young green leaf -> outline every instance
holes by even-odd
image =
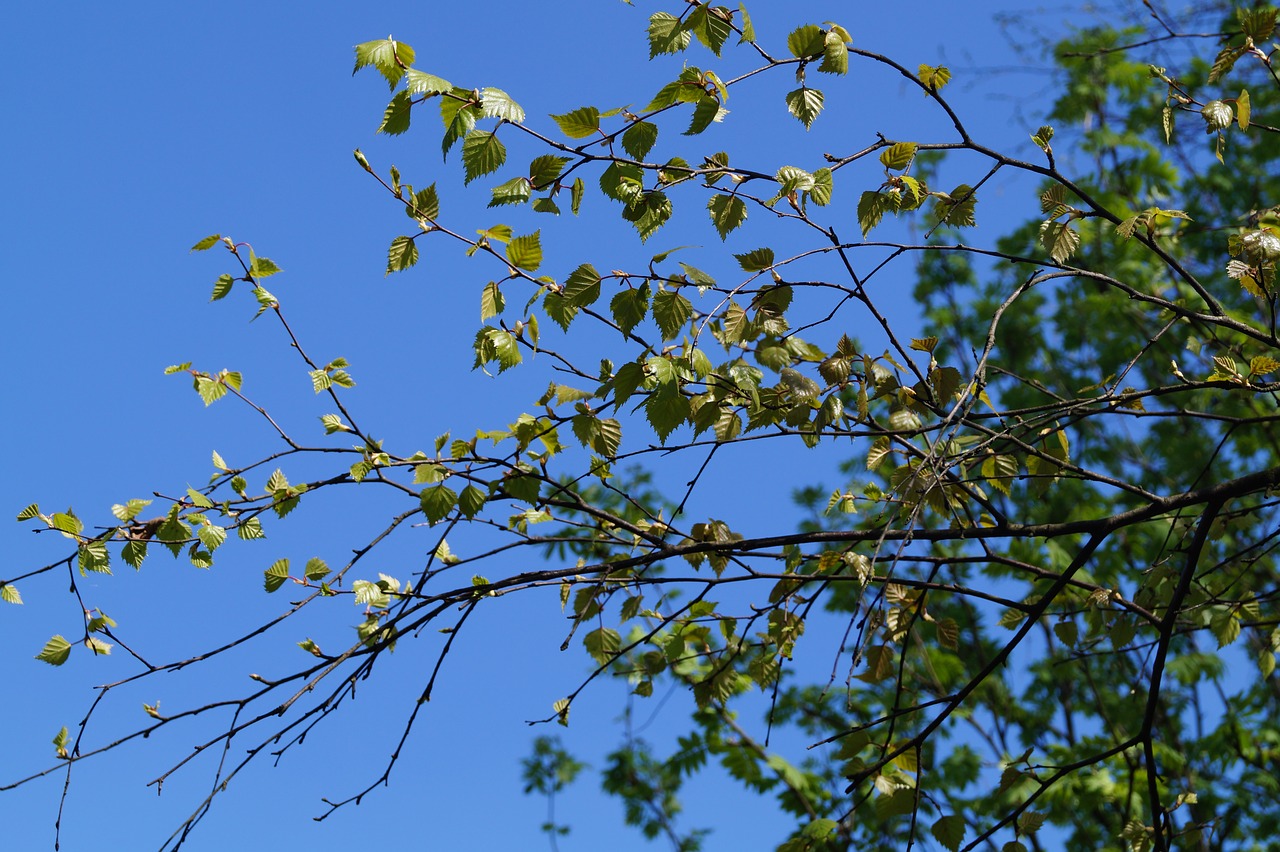
[[[637,160],[643,160],[656,143],[658,135],[658,128],[656,124],[643,121],[637,121],[627,128],[620,139],[624,150]]]
[[[672,340],[676,338],[693,313],[691,302],[680,293],[668,290],[661,290],[654,295],[652,309],[654,317],[661,331],[664,340]]]
[[[918,149],[918,144],[909,142],[898,142],[893,144],[880,153],[880,162],[889,170],[905,170],[911,163]]]
[[[600,111],[595,107],[590,106],[580,108],[564,114],[551,116],[565,135],[573,139],[585,138],[599,131],[600,123]]]
[[[382,121],[378,128],[378,132],[390,135],[401,135],[409,129],[411,121],[411,109],[412,105],[411,94],[406,90],[402,90],[394,95],[385,110]]]
[[[1065,263],[1080,246],[1080,238],[1077,232],[1071,227],[1070,222],[1061,222],[1053,220],[1047,220],[1040,225],[1039,238],[1041,244],[1055,261],[1059,263]]]
[[[542,155],[532,161],[529,168],[529,183],[536,189],[543,189],[554,183],[560,175],[564,165],[569,162],[571,158],[552,155]]]
[[[410,68],[406,72],[406,90],[412,94],[421,95],[439,94],[451,91],[454,87],[450,82],[434,75]]]
[[[388,251],[388,261],[384,276],[392,273],[406,270],[418,262],[419,254],[415,241],[409,236],[397,236],[392,242]]]
[[[505,91],[495,88],[488,87],[481,90],[481,109],[485,117],[494,117],[513,123],[522,123],[525,119],[525,112]]]
[[[359,44],[355,46],[356,59],[353,74],[362,68],[371,65],[377,69],[387,81],[391,90],[396,85],[404,75],[407,68],[413,64],[415,54],[413,49],[407,44],[388,38]]]
[[[446,517],[458,502],[458,494],[446,485],[440,484],[422,490],[420,494],[420,505],[429,523],[433,525]]]
[[[509,263],[516,268],[531,272],[536,271],[541,265],[543,256],[540,240],[540,231],[535,231],[534,233],[513,238],[506,247],[506,255]]]
[[[786,99],[788,111],[804,124],[805,128],[809,129],[813,122],[823,109],[824,96],[821,91],[806,87],[802,87],[787,94]]]
[[[655,12],[650,18],[648,27],[649,55],[650,60],[661,54],[674,54],[682,52],[690,45],[691,33],[683,28],[681,20],[667,12]]]
[[[463,143],[462,156],[465,169],[464,183],[469,183],[476,178],[494,172],[504,164],[506,159],[506,148],[493,132],[482,130],[473,130],[466,135]]]
[[[925,88],[935,92],[943,88],[951,78],[951,71],[945,66],[932,66],[925,64],[920,64],[918,68],[918,78]]]
[[[51,665],[58,666],[64,664],[69,657],[72,644],[61,635],[54,635],[45,645],[42,650],[35,658]]]
[[[712,196],[708,203],[708,209],[713,223],[722,240],[726,239],[728,234],[743,224],[747,217],[746,204],[739,197],[722,194],[717,194]]]
[[[269,593],[277,591],[289,577],[289,558],[282,558],[271,565],[264,573],[264,588]]]
[[[815,56],[823,53],[825,48],[825,33],[819,26],[811,24],[806,24],[791,32],[787,39],[787,47],[793,57],[802,58]]]

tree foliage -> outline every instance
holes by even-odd
[[[993,150],[947,99],[953,71],[869,52],[835,22],[757,33],[746,10],[693,2],[648,17],[648,53],[665,76],[653,87],[547,116],[528,114],[505,89],[438,77],[427,56],[392,38],[357,45],[355,71],[371,67],[391,88],[379,131],[438,136],[449,174],[488,198],[492,219],[458,221],[417,150],[405,172],[355,152],[357,164],[408,219],[388,240],[386,275],[416,276],[432,253],[460,251],[476,259],[480,322],[469,357],[514,406],[502,423],[461,423],[433,439],[381,433],[352,400],[359,371],[340,356],[324,362],[289,324],[287,306],[264,286],[281,268],[236,236],[210,235],[192,246],[219,259],[212,299],[246,299],[250,315],[274,321],[316,393],[318,426],[296,434],[244,392],[242,373],[175,364],[206,405],[237,403],[272,436],[259,458],[227,460],[214,451],[208,481],[170,497],[124,499],[102,526],[31,504],[17,518],[66,543],[65,558],[0,582],[4,602],[49,591],[57,568],[68,568],[85,623],[50,638],[36,658],[52,665],[125,647],[139,665],[125,683],[154,680],[242,644],[278,641],[298,614],[355,627],[356,640],[337,648],[297,634],[298,663],[220,701],[237,721],[208,735],[217,747],[244,746],[249,757],[218,766],[214,789],[321,726],[385,656],[437,629],[445,636],[397,735],[405,742],[473,612],[551,587],[590,672],[548,706],[543,723],[569,725],[577,698],[600,678],[618,678],[639,699],[672,690],[687,700],[688,724],[670,755],[628,731],[603,772],[603,789],[623,800],[627,822],[681,850],[698,848],[713,816],[681,817],[680,787],[712,763],[795,818],[779,849],[1031,848],[1260,849],[1280,832],[1276,655],[1280,651],[1276,297],[1277,227],[1274,9],[1223,9],[1178,21],[1152,6],[1150,29],[1085,28],[1057,47],[1063,92],[1022,152]],[[372,489],[396,501],[384,529],[345,558],[306,552],[258,565],[264,594],[292,593],[284,616],[191,657],[162,662],[127,646],[128,628],[96,609],[83,579],[166,552],[201,569],[260,558],[248,545],[324,490],[358,502]],[[845,150],[742,161],[701,141],[741,98],[807,130],[852,104],[856,68],[891,71],[942,124],[931,138],[849,140]],[[831,479],[796,494],[803,521],[742,526],[732,514],[691,514],[720,488],[780,504],[775,458],[803,445]],[[584,216],[620,215],[647,257],[602,261],[584,246],[566,263],[560,236]],[[550,840],[567,832],[552,797],[580,775],[583,765],[547,735],[524,763],[527,790],[549,796]],[[1025,224],[993,241],[979,230],[989,192],[1014,174]],[[394,533],[427,538],[428,560],[393,577],[366,558]],[[53,738],[55,766],[100,759],[123,741],[93,742],[86,722]],[[910,274],[926,327],[905,331],[890,320],[884,296]],[[138,737],[210,709],[146,706]],[[773,729],[798,732],[813,748],[796,757],[769,745]],[[825,682],[804,665],[803,654],[837,661]],[[381,776],[328,811],[358,800],[391,775],[394,756]],[[656,482],[647,471],[671,460],[682,476]],[[207,801],[169,842],[176,849],[207,810]],[[658,239],[706,246],[651,249]]]

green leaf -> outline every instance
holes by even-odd
[[[516,268],[531,272],[535,271],[541,266],[543,254],[540,239],[540,231],[535,231],[534,233],[513,238],[506,248],[506,255],[509,263]]]
[[[311,582],[316,582],[322,579],[331,572],[325,561],[317,557],[313,557],[307,561],[304,571],[304,575],[307,580]]]
[[[908,788],[897,788],[876,798],[874,802],[875,815],[882,820],[887,820],[893,817],[912,813],[916,806],[915,796],[912,790]]]
[[[734,255],[743,271],[749,272],[762,271],[772,266],[775,258],[774,250],[766,247],[753,250],[749,252]]]
[[[191,252],[207,250],[217,244],[223,238],[218,234],[213,234],[202,239],[192,246],[190,250]]]
[[[69,731],[64,725],[51,741],[55,746],[55,750],[57,757],[65,759],[70,756],[66,747],[69,741]]]
[[[439,217],[439,204],[436,186],[433,182],[432,184],[414,194],[412,208],[406,207],[412,218],[421,218],[433,221]]]
[[[1077,232],[1071,227],[1069,222],[1061,222],[1053,220],[1047,220],[1040,225],[1039,240],[1041,244],[1055,261],[1059,263],[1065,263],[1080,246],[1080,238]]]
[[[11,584],[6,583],[0,586],[0,599],[9,604],[20,605],[23,603],[19,590]]]
[[[451,91],[454,87],[450,82],[439,77],[410,67],[406,72],[406,90],[413,94],[424,94],[428,95],[445,93]]]
[[[722,48],[732,31],[728,9],[721,7],[713,7],[708,3],[698,5],[690,15],[684,28],[696,35],[699,41],[716,55],[720,57]]]
[[[525,119],[525,112],[505,91],[495,88],[488,87],[481,90],[481,109],[484,116],[497,118],[514,123],[522,123]]]
[[[1272,37],[1275,31],[1280,10],[1273,7],[1261,7],[1252,9],[1238,8],[1236,12],[1239,20],[1241,33],[1256,43],[1263,42]]]
[[[265,538],[265,533],[262,528],[260,520],[256,517],[251,517],[240,523],[237,527],[237,535],[242,540],[253,540]]]
[[[49,522],[51,527],[60,531],[70,538],[76,538],[83,530],[83,523],[74,514],[69,508],[66,513],[54,513]]]
[[[458,494],[446,485],[441,484],[423,489],[420,493],[420,505],[429,523],[433,525],[446,517],[458,503]]]
[[[948,67],[942,66],[936,67],[921,63],[918,68],[918,78],[926,88],[936,92],[945,86],[951,78],[951,73]]]
[[[583,446],[603,456],[611,458],[616,455],[621,441],[621,425],[615,418],[602,419],[590,414],[579,414],[572,419],[572,430]]]
[[[831,31],[826,34],[824,41],[823,59],[817,68],[819,72],[841,75],[847,74],[849,65],[848,56],[848,48],[846,43],[839,33]]]
[[[964,817],[960,815],[948,815],[937,820],[931,827],[931,832],[941,845],[952,852],[957,852],[964,837],[965,831]]]
[[[481,308],[481,323],[503,312],[505,308],[505,301],[497,283],[491,281],[482,289]]]
[[[981,470],[983,476],[998,490],[1007,495],[1011,492],[1012,483],[1019,473],[1019,464],[1017,458],[1011,455],[996,454],[987,456],[982,463]]]
[[[575,179],[571,187],[571,210],[574,215],[578,215],[583,197],[585,193],[585,183],[581,177]]]
[[[596,107],[590,106],[580,108],[564,114],[551,116],[565,135],[572,139],[584,138],[598,132],[600,125],[600,113]]]
[[[728,234],[743,224],[747,217],[746,205],[741,199],[735,196],[716,194],[709,199],[708,208],[712,220],[722,240],[726,239]]]
[[[472,369],[480,368],[495,361],[499,364],[499,373],[504,371],[521,363],[522,359],[517,338],[509,332],[498,328],[486,327],[477,332],[474,344],[476,359]]]
[[[833,193],[833,175],[831,169],[825,167],[813,172],[813,185],[808,191],[810,199],[818,206],[825,206],[830,203]]]
[[[667,290],[661,290],[654,295],[652,309],[654,317],[663,336],[663,340],[671,340],[675,339],[693,314],[692,304],[688,299],[678,292]]]
[[[384,277],[394,272],[404,271],[416,264],[419,258],[418,248],[413,238],[406,236],[397,236],[392,242],[388,250],[388,260]]]
[[[78,548],[78,567],[82,573],[88,571],[111,574],[109,565],[110,557],[105,541],[91,541]]]
[[[667,84],[659,91],[645,108],[646,111],[653,111],[665,108],[673,104],[682,102],[697,103],[705,96],[706,91],[700,78],[701,72],[696,68],[686,68],[677,80]]]
[[[277,591],[289,578],[289,559],[282,558],[271,565],[264,573],[264,588],[269,593]]]
[[[1209,626],[1220,648],[1233,644],[1238,638],[1241,632],[1240,613],[1236,608],[1219,608],[1211,615]]]
[[[910,165],[918,149],[918,143],[898,142],[893,144],[883,151],[880,156],[881,163],[889,170],[904,170]]]
[[[622,134],[621,143],[625,151],[637,160],[643,160],[655,145],[658,135],[658,128],[656,124],[643,121],[636,121]]]
[[[488,500],[488,493],[473,484],[469,484],[460,494],[458,500],[458,506],[463,515],[469,519],[476,516]]]
[[[482,130],[473,130],[465,136],[462,149],[462,157],[465,169],[464,183],[469,183],[476,178],[494,172],[504,164],[506,159],[506,148],[493,132]]]
[[[673,207],[667,195],[663,192],[655,190],[643,193],[641,197],[623,210],[623,218],[631,222],[636,229],[642,241],[646,240],[671,218]]]
[[[836,831],[838,824],[835,820],[822,818],[815,819],[803,828],[799,835],[805,838],[815,840],[822,840],[828,838]]]
[[[721,122],[728,112],[715,97],[705,96],[698,101],[693,113],[690,124],[683,135],[690,136],[699,134],[706,130],[712,123]]]
[[[976,222],[974,215],[977,201],[976,194],[973,188],[965,184],[961,184],[951,191],[949,196],[939,199],[934,210],[934,216],[941,223],[954,226],[974,226]]]
[[[655,12],[650,18],[648,28],[649,58],[652,59],[660,54],[674,54],[682,52],[690,45],[691,33],[682,28],[681,20],[667,12]]]
[[[790,33],[787,40],[788,49],[793,57],[800,58],[810,57],[825,53],[825,33],[819,26],[811,24],[805,24]]]
[[[874,191],[864,191],[861,196],[857,208],[857,215],[860,227],[865,238],[875,226],[879,224],[891,203],[884,194]]]
[[[825,97],[821,91],[806,87],[802,87],[786,94],[786,101],[789,112],[804,124],[805,128],[809,129],[816,118],[822,111]]]
[[[43,649],[35,658],[51,665],[58,666],[64,664],[69,657],[71,647],[71,643],[59,634],[52,637],[45,645]]]
[[[813,176],[807,171],[794,166],[781,166],[774,175],[779,185],[778,198],[794,192],[807,191],[813,187]]]
[[[412,102],[410,93],[405,89],[395,94],[385,109],[382,121],[376,132],[392,135],[399,135],[404,133],[410,128]]]
[[[152,500],[136,499],[130,499],[124,505],[116,504],[111,507],[112,514],[119,520],[123,522],[127,522],[131,521],[146,507],[152,503]],[[18,520],[24,520],[21,514]],[[33,506],[28,508],[34,508],[34,503]]]
[[[581,264],[566,279],[563,290],[563,297],[576,307],[587,307],[594,303],[601,296],[601,279],[599,274],[591,264]]]
[[[139,569],[146,556],[147,550],[147,542],[143,540],[134,539],[127,542],[123,547],[121,553],[123,560],[132,567]]]
[[[1255,356],[1250,359],[1249,366],[1249,375],[1254,376],[1267,375],[1280,369],[1280,361],[1268,356]]]
[[[1017,817],[1017,826],[1020,833],[1029,834],[1037,832],[1047,818],[1047,814],[1033,811],[1025,811]]]
[[[689,400],[681,393],[677,386],[673,383],[661,387],[650,395],[644,404],[646,418],[663,444],[669,435],[689,418],[691,410]]]
[[[648,310],[649,289],[646,283],[638,288],[627,288],[619,291],[610,302],[611,313],[624,334],[629,334],[631,330],[643,320]]]
[[[512,237],[513,232],[510,226],[503,224],[498,224],[483,230],[477,230],[477,234],[488,240],[496,241],[505,244],[509,243]]]
[[[492,198],[488,205],[489,208],[513,204],[522,204],[528,202],[531,195],[530,181],[524,177],[517,177],[496,186],[491,189]]]
[[[356,59],[353,74],[364,67],[372,65],[380,72],[387,81],[390,89],[394,89],[395,85],[405,75],[405,69],[413,64],[415,54],[412,48],[407,44],[389,38],[362,43],[355,46]]]
[[[614,200],[629,204],[639,199],[643,191],[643,171],[638,167],[623,163],[614,162],[603,171],[599,179],[601,190],[609,197]]]
[[[604,664],[612,660],[620,650],[621,644],[621,638],[617,631],[610,628],[601,627],[587,633],[583,639],[584,646],[597,663]]]
[[[251,251],[251,261],[249,270],[249,274],[255,278],[264,278],[273,275],[282,271],[275,263],[268,258],[255,256]]]
[[[529,168],[529,181],[535,189],[543,189],[554,183],[560,175],[564,165],[569,162],[571,158],[552,155],[542,155],[532,161]]]
[[[474,127],[477,120],[484,116],[475,102],[471,91],[455,87],[445,96],[441,97],[440,107],[442,120],[446,129],[442,142],[442,151],[446,155],[458,139],[465,137]]]
[[[742,17],[741,30],[742,34],[739,43],[754,43],[756,39],[753,23],[744,4],[740,2],[738,8]]]

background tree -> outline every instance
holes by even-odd
[[[133,673],[103,689],[83,725],[54,737],[59,770],[153,733],[219,716],[191,744],[221,753],[211,790],[167,845],[181,846],[227,782],[270,755],[290,752],[409,644],[427,646],[418,699],[384,737],[393,755],[383,775],[330,807],[356,802],[389,776],[454,649],[484,614],[516,595],[557,595],[568,622],[563,643],[585,648],[592,670],[550,707],[543,722],[564,724],[595,680],[616,676],[641,698],[668,691],[690,698],[693,722],[673,755],[656,750],[629,722],[603,780],[644,834],[696,849],[705,831],[679,817],[681,784],[710,760],[796,817],[784,848],[1032,848],[1051,822],[1074,848],[1245,848],[1275,834],[1275,560],[1275,255],[1269,174],[1275,130],[1267,116],[1274,9],[1178,18],[1152,6],[1144,28],[1085,30],[1060,49],[1067,85],[1027,157],[991,149],[948,101],[949,69],[866,51],[837,23],[757,35],[745,10],[695,3],[648,18],[650,57],[688,57],[652,95],[535,118],[488,80],[448,82],[394,38],[358,45],[355,68],[379,72],[393,91],[380,130],[394,136],[426,124],[496,211],[458,225],[438,184],[356,152],[357,162],[409,219],[390,241],[386,273],[407,273],[434,253],[457,249],[475,258],[482,325],[472,344],[475,368],[537,389],[500,423],[462,424],[439,436],[384,436],[349,398],[357,368],[303,340],[267,283],[280,269],[249,244],[215,234],[194,247],[229,251],[212,297],[250,298],[254,315],[276,321],[324,405],[309,435],[248,394],[240,372],[179,363],[206,405],[236,396],[278,441],[256,458],[214,459],[209,484],[118,503],[105,527],[31,504],[18,518],[75,541],[67,558],[6,580],[0,593],[13,603],[42,576],[68,573],[85,624],[49,640],[38,658],[61,666],[74,653],[132,655]],[[85,593],[96,575],[166,550],[200,568],[317,502],[341,520],[328,495],[386,506],[386,524],[348,557],[303,552],[262,565],[266,593],[292,592],[278,616],[177,657],[141,647]],[[206,702],[175,708],[149,702],[134,734],[94,739],[92,720],[120,692],[270,641],[300,645],[294,659]],[[934,123],[836,143],[820,135],[825,110],[842,104],[851,65],[904,82]],[[845,477],[798,494],[811,517],[797,530],[777,514],[793,446],[845,465]],[[756,120],[771,133],[785,115],[815,141],[742,158],[704,143],[717,125]],[[988,246],[973,245],[989,191],[1014,186],[1035,200],[1029,225]],[[639,247],[602,260],[572,238],[574,216],[613,208]],[[553,739],[542,738],[524,767],[530,791],[556,794],[581,768]],[[883,296],[914,270],[930,328],[903,332]],[[428,536],[426,560],[383,571],[384,540]],[[807,757],[785,757],[774,738],[814,744]],[[645,248],[673,233],[704,248]],[[552,843],[568,817],[548,811]]]

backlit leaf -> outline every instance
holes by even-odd
[[[580,108],[564,114],[551,116],[565,135],[573,139],[583,138],[592,135],[598,131],[600,126],[600,114],[597,108],[589,106]]]
[[[61,666],[69,657],[72,644],[61,635],[54,635],[45,645],[42,651],[34,658],[55,666]]]
[[[462,157],[465,169],[465,183],[469,183],[476,178],[493,172],[502,166],[506,159],[506,148],[493,132],[482,130],[473,130],[463,139]]]
[[[708,204],[708,208],[713,222],[722,240],[727,238],[728,234],[743,224],[747,217],[746,205],[741,199],[735,196],[717,194],[712,196]]]
[[[789,112],[802,122],[807,130],[821,112],[824,104],[824,96],[821,91],[807,87],[803,87],[786,94],[786,101]]]

